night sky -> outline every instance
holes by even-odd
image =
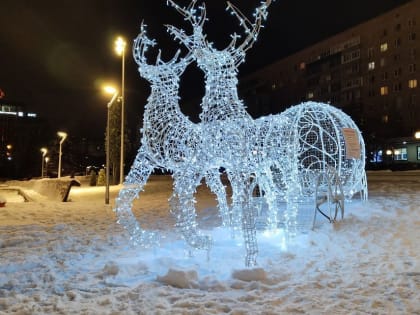
[[[113,42],[117,35],[123,35],[128,43],[126,58],[126,107],[131,129],[140,123],[148,91],[148,84],[137,74],[137,67],[131,55],[131,45],[138,32],[141,20],[147,24],[149,35],[158,41],[164,59],[170,58],[178,46],[165,31],[164,24],[173,24],[191,31],[180,15],[166,5],[166,0],[36,0],[1,0],[0,9],[0,88],[7,96],[2,100],[24,104],[27,111],[33,111],[48,120],[54,130],[64,129],[73,135],[92,138],[103,137],[106,123],[106,107],[109,97],[102,94],[100,88],[103,81],[119,83],[121,76],[121,59],[113,52]],[[346,2],[334,0],[276,0],[269,10],[270,14],[256,44],[247,54],[246,64],[239,68],[241,76],[320,40],[402,4],[408,0],[355,0]],[[215,42],[217,48],[222,48],[230,39],[229,34],[240,31],[237,21],[225,11],[226,2],[218,0],[207,0],[208,21],[206,25],[209,40]],[[203,94],[203,75],[196,69],[190,68],[182,80],[182,102],[198,98]],[[249,17],[258,4],[260,0],[231,1]],[[179,5],[187,5],[190,1],[178,0]]]

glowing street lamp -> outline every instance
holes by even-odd
[[[61,168],[62,150],[62,145],[65,140],[67,137],[67,133],[63,132],[64,131],[60,131],[56,134],[60,137],[59,148],[59,157],[58,174],[58,178],[61,178]]]
[[[107,116],[106,137],[106,163],[105,167],[106,171],[106,181],[105,200],[105,204],[109,204],[109,177],[110,155],[109,149],[110,143],[110,109],[113,103],[114,103],[118,96],[118,90],[115,88],[111,86],[106,86],[103,88],[105,93],[109,94],[113,94],[112,98],[110,100],[107,104]]]
[[[420,131],[416,131],[414,135],[415,140],[416,139],[420,139]]]
[[[124,93],[125,89],[125,52],[126,42],[122,37],[118,37],[114,43],[115,52],[121,57],[122,72],[121,77],[121,126],[120,155],[120,184],[122,184],[124,179],[124,128],[125,114],[124,103],[125,97]]]
[[[44,147],[40,149],[40,150],[42,154],[41,169],[41,178],[45,177],[44,176],[44,163],[45,157],[48,151],[47,148]]]

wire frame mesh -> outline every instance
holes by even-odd
[[[201,28],[203,15],[194,19],[196,1],[187,9],[178,7],[170,0],[171,5],[193,22],[194,32],[191,38],[183,31],[170,26],[169,31],[187,47],[190,53],[183,59],[177,54],[171,61],[163,62],[158,55],[155,64],[149,65],[144,54],[155,42],[147,38],[144,27],[134,44],[134,57],[139,66],[140,75],[149,81],[151,88],[143,119],[141,147],[117,200],[116,211],[122,224],[126,227],[135,243],[155,243],[159,241],[154,233],[145,233],[131,211],[132,201],[142,189],[154,168],[164,168],[173,172],[174,190],[171,200],[171,209],[177,221],[176,225],[188,244],[193,248],[210,250],[213,240],[197,231],[194,192],[204,176],[208,185],[217,196],[224,225],[242,230],[246,252],[245,265],[255,265],[258,252],[256,232],[261,223],[260,214],[266,212],[266,228],[276,228],[281,224],[292,234],[307,224],[309,216],[303,202],[314,195],[316,178],[332,168],[342,181],[345,195],[350,199],[358,190],[367,192],[365,167],[365,150],[362,136],[354,122],[340,110],[327,104],[308,102],[290,108],[281,114],[264,117],[253,120],[237,93],[237,66],[244,61],[244,51],[252,45],[254,37],[247,37],[245,44],[236,48],[233,44],[222,50],[217,50],[206,40]],[[180,111],[178,94],[180,77],[185,69],[194,60],[205,75],[205,94],[201,103],[201,123],[195,125]],[[221,166],[226,169],[233,191],[231,208],[227,205],[225,189],[221,182],[218,171]],[[256,22],[247,26],[253,35],[257,34],[271,0],[259,6]],[[264,192],[259,203],[255,204],[252,193],[257,184]]]
[[[341,180],[346,198],[351,199],[354,194],[361,191],[367,191],[367,185],[365,180],[365,146],[361,132],[353,120],[341,110],[328,104],[315,102],[306,102],[299,105],[293,106],[280,114],[289,118],[290,123],[289,140],[296,153],[295,161],[291,162],[297,164],[302,195],[311,195],[315,192],[313,182],[317,174],[327,172],[328,168],[333,168],[338,174]],[[346,135],[351,131],[351,139]]]

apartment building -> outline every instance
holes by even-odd
[[[21,177],[25,174],[32,174],[39,169],[37,161],[41,159],[39,150],[40,146],[37,145],[41,140],[43,136],[43,128],[42,121],[38,118],[36,113],[25,111],[25,106],[1,100],[0,103],[0,178],[16,178]]]
[[[414,0],[393,10],[326,39],[278,61],[242,79],[239,90],[252,115],[256,117],[272,113],[277,113],[292,105],[308,100],[327,102],[340,108],[351,116],[363,131],[366,142],[370,143],[393,137],[411,137],[420,127],[420,0]]]

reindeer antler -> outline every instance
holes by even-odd
[[[192,0],[190,3],[187,8],[183,7],[182,8],[172,0],[167,0],[167,4],[168,4],[175,8],[180,14],[184,16],[186,20],[190,21],[193,25],[198,25],[202,26],[204,22],[206,13],[205,8],[205,4],[203,3],[198,9],[201,11],[200,16],[197,16],[197,10],[195,7],[197,0]]]
[[[235,33],[231,34],[232,40],[224,51],[228,52],[232,57],[234,64],[238,65],[244,61],[245,53],[247,50],[251,48],[256,40],[260,30],[263,26],[263,21],[267,18],[268,12],[268,8],[274,0],[263,0],[254,13],[255,20],[253,24],[235,5],[228,1],[226,10],[231,12],[231,14],[237,17],[241,25],[245,30],[246,37],[241,44],[236,47],[237,41],[241,36]],[[199,8],[201,14],[197,14],[196,4],[198,0],[192,0],[187,8],[178,6],[173,0],[167,0],[167,2],[179,12],[186,20],[190,22],[193,27],[193,35],[187,35],[185,31],[170,25],[167,26],[168,31],[178,40],[191,51],[198,48],[209,49],[213,49],[212,44],[206,40],[206,36],[203,32],[203,25],[206,20],[206,10],[204,2]]]
[[[153,47],[156,45],[156,41],[153,39],[149,39],[146,34],[146,23],[145,25],[143,20],[140,27],[140,32],[139,34],[134,41],[133,48],[133,56],[137,64],[140,66],[147,63],[147,59],[145,56],[146,51],[150,48],[148,47]]]
[[[248,18],[234,5],[229,1],[227,3],[227,10],[231,11],[231,14],[235,16],[239,19],[240,25],[245,28],[245,33],[248,35],[240,46],[235,48],[236,42],[240,36],[235,33],[232,36],[232,42],[229,44],[228,49],[241,50],[239,51],[245,52],[250,49],[256,40],[260,30],[263,26],[262,23],[267,17],[268,13],[267,9],[271,4],[273,0],[268,0],[261,2],[260,6],[256,8],[256,10],[254,14],[255,18],[255,23],[250,22]]]
[[[143,69],[153,67],[153,66],[148,64],[147,59],[145,55],[148,49],[156,45],[156,41],[147,37],[146,32],[146,24],[142,21],[140,29],[140,33],[134,41],[133,50],[133,55],[135,60],[139,67],[139,71]],[[186,67],[192,60],[192,53],[190,52],[184,58],[179,58],[180,52],[182,52],[178,49],[174,56],[170,61],[166,62],[162,61],[161,56],[161,52],[160,48],[158,54],[156,58],[155,67],[167,67],[165,66],[173,67],[179,74],[183,72]]]
[[[178,40],[182,43],[191,51],[195,48],[198,43],[204,43],[206,37],[203,33],[202,29],[205,22],[207,20],[206,15],[206,8],[204,3],[197,8],[195,7],[198,0],[192,0],[187,8],[178,6],[173,0],[167,0],[167,2],[173,7],[188,21],[192,24],[193,28],[193,35],[189,36],[186,34],[184,30],[171,25],[166,25],[168,32],[174,36],[176,40]],[[199,14],[197,14],[197,10],[199,10]]]

